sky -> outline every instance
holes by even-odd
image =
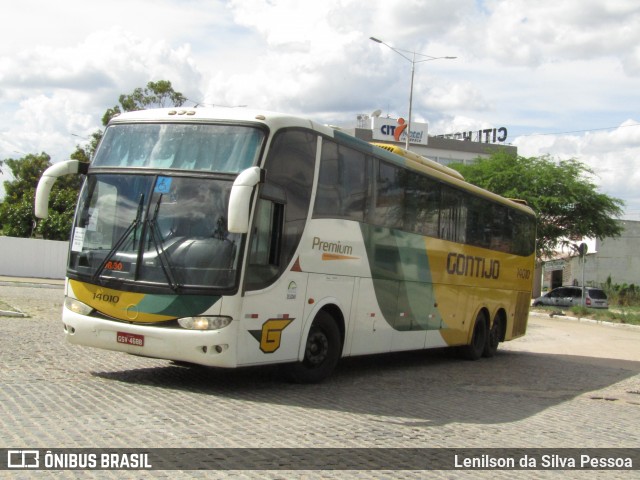
[[[413,121],[428,123],[430,135],[503,127],[508,129],[507,143],[517,146],[519,155],[578,159],[594,171],[599,191],[625,202],[623,219],[640,220],[640,0],[319,0],[112,0],[105,2],[86,0],[22,0],[3,7],[0,44],[0,161],[46,151],[54,162],[64,160],[99,127],[105,110],[118,104],[118,97],[152,81],[167,80],[189,100],[186,105],[245,106],[300,115],[322,123],[354,127],[357,115],[381,109],[383,116],[407,117],[412,63],[386,46],[369,40],[374,37],[397,49],[433,57],[456,56],[455,60],[441,59],[414,64]],[[1,180],[11,180],[4,166]]]

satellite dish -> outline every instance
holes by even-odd
[[[382,111],[379,109],[375,110],[371,115],[373,117],[379,117],[381,115]]]

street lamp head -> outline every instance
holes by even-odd
[[[370,37],[370,41],[371,40],[377,43],[383,43],[382,41],[374,37]]]

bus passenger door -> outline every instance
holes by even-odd
[[[241,312],[238,345],[238,365],[254,365],[284,362],[293,362],[297,360],[303,324],[304,298],[308,275],[300,272],[290,272],[283,275],[271,287],[258,291],[246,292],[243,301],[243,307]]]
[[[302,328],[302,319],[308,275],[296,267],[296,254],[305,227],[309,210],[319,138],[314,132],[302,129],[284,129],[274,135],[263,167],[265,174],[264,183],[260,185],[249,238],[248,254],[245,263],[244,298],[238,344],[238,356],[240,364],[254,364],[296,361]]]
[[[241,316],[238,349],[238,362],[242,365],[258,364],[297,360],[298,349],[303,320],[304,301],[308,275],[295,269],[283,269],[282,246],[284,232],[284,215],[285,203],[262,197],[258,199],[252,231],[245,276],[245,291]],[[263,195],[269,192],[266,188]]]

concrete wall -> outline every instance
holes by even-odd
[[[65,279],[69,242],[0,236],[0,275],[22,277],[56,279]]]
[[[543,289],[550,288],[551,270],[563,270],[563,285],[582,285],[582,271],[584,267],[584,279],[587,286],[600,286],[605,283],[610,275],[613,284],[631,284],[640,285],[640,222],[625,220],[620,222],[624,229],[620,237],[596,240],[594,250],[586,255],[586,264],[578,256],[568,256],[549,262],[545,266],[545,275],[543,281]]]
[[[595,275],[597,284],[606,282],[608,276],[610,276],[614,284],[621,284],[625,283],[630,284],[640,285],[640,222],[636,221],[621,221],[624,230],[621,236],[616,238],[607,238],[596,242],[596,246],[597,254],[594,263],[594,269],[597,273]]]

